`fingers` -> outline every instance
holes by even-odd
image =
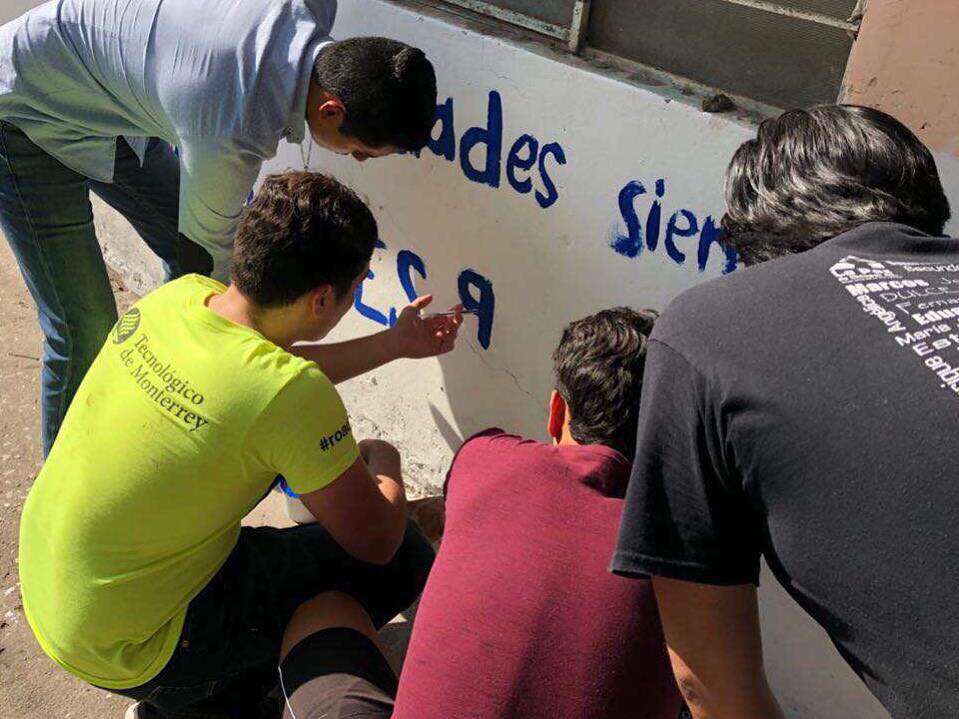
[[[444,354],[454,349],[459,327],[462,322],[462,315],[454,316],[444,317],[445,322],[434,330],[434,337],[438,343],[437,354]]]
[[[410,304],[415,310],[419,311],[425,308],[432,302],[433,298],[432,294],[427,294],[419,296],[413,300]]]
[[[454,331],[447,332],[437,337],[437,349],[436,351],[437,355],[445,354],[454,349],[455,345],[456,334],[454,329]]]
[[[455,328],[457,328],[462,324],[463,320],[463,315],[464,305],[461,303],[450,308],[449,312],[455,312],[450,318]]]
[[[457,316],[441,316],[426,318],[424,321],[429,332],[435,337],[451,335],[455,337],[462,322],[462,315]]]

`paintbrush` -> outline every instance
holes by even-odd
[[[421,319],[426,319],[436,317],[453,316],[459,314],[478,314],[477,309],[463,309],[459,310],[453,310],[442,312],[432,313],[421,315]]]

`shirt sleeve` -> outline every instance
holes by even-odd
[[[181,233],[207,250],[213,259],[212,277],[224,283],[229,281],[230,266],[235,232],[247,198],[259,173],[263,160],[259,154],[229,139],[213,137],[183,138],[178,148],[181,167],[179,202],[179,228]]]
[[[612,572],[631,577],[660,576],[707,584],[726,585],[758,583],[760,543],[756,519],[736,474],[727,467],[719,413],[713,408],[703,376],[680,354],[664,343],[650,340],[640,407],[636,454],[627,491],[617,547],[611,563]]]
[[[316,366],[310,366],[285,385],[255,422],[247,441],[250,449],[267,469],[283,476],[292,490],[300,496],[325,487],[336,479],[355,462],[359,455],[358,447],[352,433],[344,405],[334,386]]]

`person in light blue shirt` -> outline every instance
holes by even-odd
[[[193,271],[227,280],[234,230],[263,161],[275,155],[281,138],[296,144],[304,140],[306,124],[316,144],[359,160],[422,148],[429,139],[436,99],[435,72],[422,51],[387,38],[357,38],[336,42],[329,36],[336,12],[336,0],[53,0],[0,27],[0,222],[37,306],[44,337],[41,408],[43,453],[48,453],[75,391],[117,317],[115,304],[95,232],[89,198],[90,189],[125,216],[162,262],[168,279]]]

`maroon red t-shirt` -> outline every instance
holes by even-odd
[[[455,457],[446,482],[446,527],[442,544],[421,601],[400,682],[393,719],[610,718],[676,719],[682,706],[669,665],[653,593],[649,581],[624,579],[607,570],[614,547],[631,464],[620,454],[604,446],[552,446],[490,429],[469,440]]]

